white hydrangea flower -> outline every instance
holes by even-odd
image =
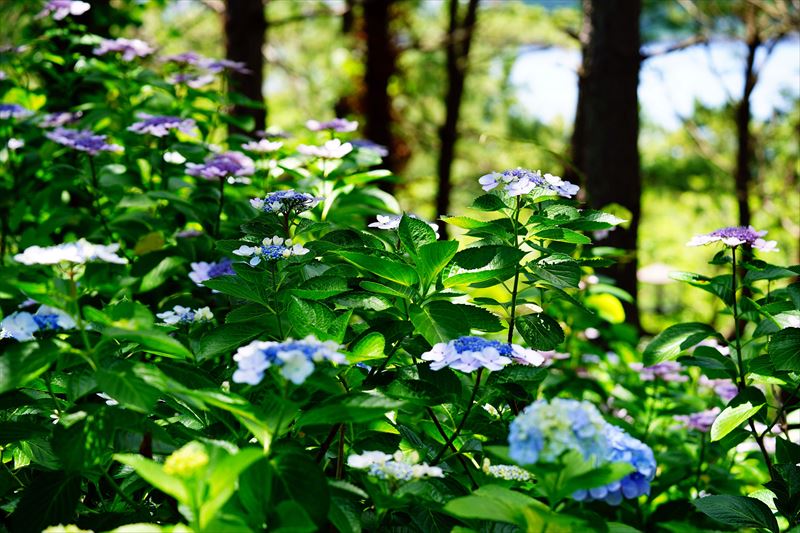
[[[34,333],[39,330],[39,326],[35,321],[32,314],[27,312],[15,312],[3,319],[0,323],[0,339],[5,338],[12,338],[20,342],[34,340]]]
[[[321,146],[307,145],[302,144],[297,147],[297,151],[302,154],[324,159],[340,159],[351,152],[353,149],[352,143],[343,143],[338,139],[331,139]]]
[[[403,215],[397,215],[388,214],[384,215],[376,215],[376,222],[371,223],[367,226],[387,230],[398,230]],[[416,215],[412,214],[407,214],[408,217],[420,220],[427,223],[435,233],[437,238],[439,238],[438,225],[435,223],[428,222]]]
[[[65,243],[48,247],[32,246],[26,249],[21,253],[14,256],[15,261],[28,265],[51,265],[62,263],[84,264],[88,262],[97,261],[119,264],[129,263],[127,259],[116,254],[119,249],[119,244],[103,245],[90,243],[85,239],[81,239],[75,242]]]
[[[440,467],[431,466],[426,463],[417,463],[418,457],[415,453],[410,457],[406,457],[399,451],[392,456],[379,451],[368,451],[361,454],[352,454],[348,457],[347,464],[352,468],[363,470],[368,470],[368,474],[377,478],[404,481],[429,477],[443,478],[444,474]]]
[[[263,154],[275,152],[283,146],[283,142],[277,141],[270,141],[267,139],[261,139],[258,141],[251,141],[242,145],[243,149],[254,153]]]

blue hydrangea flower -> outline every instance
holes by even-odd
[[[530,405],[512,421],[509,434],[510,457],[521,464],[534,464],[538,462],[556,463],[561,455],[570,450],[578,451],[587,460],[598,460],[606,456],[608,445],[605,429],[606,423],[595,406],[587,402],[557,398],[550,401],[539,400]]]
[[[650,493],[650,482],[655,477],[656,469],[656,464],[653,452],[646,444],[632,437],[618,427],[607,423],[604,433],[608,443],[607,452],[603,458],[603,463],[628,463],[633,466],[635,470],[620,480],[601,487],[577,491],[573,494],[573,498],[580,501],[587,500],[602,500],[612,505],[619,505],[623,499],[634,499]]]
[[[0,338],[13,338],[19,341],[34,340],[34,334],[40,331],[49,331],[75,329],[76,325],[75,320],[62,310],[47,306],[41,306],[34,314],[22,311],[13,313],[0,321]]]
[[[307,193],[296,192],[292,189],[280,191],[269,193],[265,198],[254,198],[249,201],[253,208],[269,213],[279,213],[284,214],[293,211],[297,213],[303,212],[311,209],[317,205],[322,199]]]
[[[46,137],[57,143],[79,151],[86,152],[93,156],[103,151],[122,152],[124,147],[114,144],[107,143],[107,136],[96,134],[89,130],[77,130],[62,128],[60,127],[50,132],[46,133]]]
[[[197,125],[194,120],[171,116],[153,116],[145,114],[139,116],[142,120],[133,124],[126,129],[138,134],[147,134],[159,137],[165,137],[173,130],[180,131],[189,134],[193,134]]]
[[[687,243],[687,246],[701,246],[719,242],[729,247],[734,248],[740,245],[745,245],[763,252],[767,252],[778,251],[777,245],[777,241],[767,241],[762,238],[768,231],[756,231],[752,226],[742,227],[728,227],[719,229],[707,234],[695,236]]]
[[[190,163],[186,163],[186,174],[199,177],[209,180],[213,180],[235,176],[249,176],[255,173],[255,164],[250,158],[239,152],[225,152],[227,153],[217,154],[202,164]]]
[[[229,259],[225,258],[218,262],[195,262],[191,263],[192,272],[189,273],[189,278],[198,286],[202,286],[205,281],[218,277],[228,275],[236,275],[232,267],[233,262]]]
[[[432,361],[431,369],[436,370],[448,367],[468,373],[482,367],[494,371],[499,370],[512,363],[534,366],[539,366],[544,362],[544,358],[537,352],[515,344],[509,344],[474,336],[466,336],[446,343],[438,343],[420,357],[424,360]]]
[[[244,257],[251,257],[249,264],[253,266],[260,264],[262,260],[267,261],[274,261],[292,256],[304,255],[310,251],[298,243],[292,244],[291,239],[284,239],[278,236],[265,238],[259,246],[251,246],[243,245],[231,253]]]
[[[55,128],[64,126],[78,121],[82,116],[82,112],[78,111],[79,112],[59,112],[49,113],[43,116],[41,120],[38,124],[40,128]]]
[[[397,451],[393,456],[379,451],[368,451],[361,454],[351,454],[346,461],[349,467],[362,470],[367,470],[368,475],[381,479],[389,480],[406,481],[430,477],[444,478],[444,473],[440,467],[431,466],[426,463],[418,463],[418,457],[415,452],[409,457],[404,456],[403,452]]]
[[[489,191],[501,185],[506,193],[511,196],[518,196],[528,194],[537,189],[543,192],[553,193],[563,197],[570,198],[580,191],[580,187],[551,174],[542,175],[541,171],[532,171],[527,169],[518,168],[507,170],[501,173],[494,172],[483,176],[478,179],[484,191]]]
[[[165,324],[170,325],[185,325],[197,322],[205,322],[213,320],[213,315],[209,307],[200,308],[196,310],[178,305],[171,310],[156,314],[158,318],[162,319]]]
[[[0,103],[0,120],[17,119],[22,119],[32,115],[33,112],[17,104]]]
[[[245,346],[239,348],[233,358],[239,366],[233,375],[233,382],[255,385],[261,382],[267,369],[273,366],[280,367],[280,372],[282,376],[297,385],[302,384],[310,374],[314,371],[315,363],[326,361],[336,364],[342,364],[346,362],[345,356],[337,351],[341,348],[337,343],[330,341],[321,342],[311,335],[300,341],[289,339],[283,342],[263,341],[254,341]]]

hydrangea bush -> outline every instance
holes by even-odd
[[[684,531],[720,527],[788,528],[798,525],[798,446],[789,436],[796,407],[800,292],[792,279],[800,270],[770,265],[754,255],[777,247],[752,228],[727,228],[692,240],[691,245],[723,245],[711,265],[730,270],[715,277],[679,273],[678,277],[716,296],[731,309],[731,339],[705,324],[681,324],[665,330],[640,352],[637,333],[625,325],[620,298],[627,298],[599,270],[613,264],[614,250],[592,247],[591,232],[612,230],[624,220],[577,203],[578,186],[542,171],[519,168],[477,176],[471,212],[429,222],[403,210],[377,183],[395,177],[379,168],[385,149],[358,137],[358,122],[342,118],[311,120],[289,133],[259,132],[227,113],[224,78],[244,65],[187,53],[160,57],[156,46],[137,39],[100,39],[72,20],[92,7],[86,2],[53,0],[33,10],[42,35],[0,62],[0,158],[2,165],[0,309],[0,526],[10,531],[495,531]],[[440,239],[440,223],[460,233],[459,240]],[[227,135],[228,124],[246,133]]]

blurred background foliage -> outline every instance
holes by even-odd
[[[389,167],[399,176],[392,186],[404,209],[432,220],[441,208],[443,135],[454,72],[464,74],[446,212],[461,214],[479,192],[478,177],[491,171],[520,166],[563,175],[582,171],[570,165],[575,97],[549,76],[553,67],[569,70],[577,87],[581,48],[586,45],[584,15],[612,4],[587,0],[463,0],[328,0],[94,0],[89,20],[80,20],[95,33],[134,36],[160,45],[162,55],[190,51],[213,57],[237,58],[236,46],[261,48],[264,105],[254,116],[275,128],[342,115],[358,119],[373,141],[389,145]],[[652,334],[677,321],[715,321],[719,310],[710,294],[705,299],[667,276],[672,269],[709,273],[705,255],[684,247],[689,237],[743,220],[736,193],[740,168],[742,96],[749,52],[754,52],[753,90],[769,91],[770,109],[748,114],[746,169],[751,173],[746,189],[752,224],[779,242],[780,251],[769,259],[779,265],[800,260],[800,199],[798,149],[800,121],[800,43],[797,36],[798,2],[747,0],[644,0],[639,16],[642,68],[670,56],[678,66],[659,69],[669,96],[658,102],[651,85],[639,84],[640,127],[641,211],[637,247],[639,276],[638,305],[642,329]],[[37,2],[4,0],[0,5],[4,26],[0,45],[21,41],[23,31],[36,33]],[[702,90],[724,96],[710,99],[691,91],[693,68],[710,70],[716,78]],[[714,71],[712,56],[726,54],[726,72]],[[760,68],[783,73],[766,77],[755,87]],[[235,17],[253,7],[265,17]],[[679,111],[675,101],[692,101],[689,112]],[[691,63],[706,54],[709,65]],[[267,30],[251,31],[260,21]]]

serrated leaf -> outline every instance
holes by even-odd
[[[525,340],[529,348],[545,351],[555,349],[560,343],[564,341],[564,333],[559,324],[551,317],[543,313],[535,313],[533,314],[516,317],[515,324],[517,330]]]
[[[538,239],[543,239],[576,244],[587,244],[591,243],[591,239],[576,231],[564,228],[549,228],[538,232],[534,235]]]
[[[711,442],[718,441],[737,428],[744,422],[760,410],[765,404],[761,403],[754,406],[751,402],[745,402],[733,407],[726,407],[717,417],[711,427]]]
[[[676,359],[681,353],[705,339],[719,335],[713,328],[703,323],[694,322],[674,325],[661,332],[648,344],[643,353],[643,357],[645,366],[650,366],[664,361]]]
[[[219,326],[205,334],[199,341],[197,349],[197,356],[199,360],[206,360],[222,354],[228,354],[232,353],[240,346],[252,340],[265,331],[265,329],[262,322],[253,321],[249,322],[235,322],[229,323]]]
[[[387,259],[355,252],[342,251],[338,253],[344,260],[362,269],[377,276],[397,283],[406,286],[411,286],[417,283],[419,279],[415,270],[407,265]]]
[[[436,242],[437,238],[433,229],[425,222],[416,218],[403,215],[398,226],[398,235],[402,244],[411,255],[417,255],[419,249],[428,244]]]
[[[148,351],[160,355],[174,358],[185,359],[189,359],[194,358],[192,354],[180,341],[160,331],[152,330],[131,330],[113,327],[102,328],[102,334],[107,337],[118,340],[124,340],[134,342],[140,344],[144,351]]]
[[[457,305],[446,301],[434,301],[423,307],[414,305],[410,309],[411,320],[415,327],[430,344],[445,342],[469,333],[469,327]]]
[[[793,327],[784,329],[774,334],[770,340],[768,352],[771,360],[777,370],[800,372],[800,328]]]
[[[105,369],[99,369],[95,374],[98,388],[125,407],[132,410],[149,415],[152,411],[161,394],[158,390],[149,385],[130,371],[117,371]]]
[[[491,194],[486,194],[476,198],[470,208],[480,211],[499,211],[508,207],[497,195]]]
[[[489,223],[482,221],[470,217],[462,216],[455,216],[449,217],[445,216],[440,218],[447,223],[461,228],[468,229],[475,229],[485,227]]]
[[[768,506],[756,499],[742,496],[730,495],[713,495],[692,501],[693,505],[699,510],[713,519],[726,525],[738,528],[752,527],[759,528],[765,528],[774,533],[778,533],[779,529],[777,521]]]
[[[458,243],[455,241],[439,241],[421,246],[418,250],[417,265],[420,278],[424,287],[428,286],[435,280],[438,275],[454,256],[458,249]]]

